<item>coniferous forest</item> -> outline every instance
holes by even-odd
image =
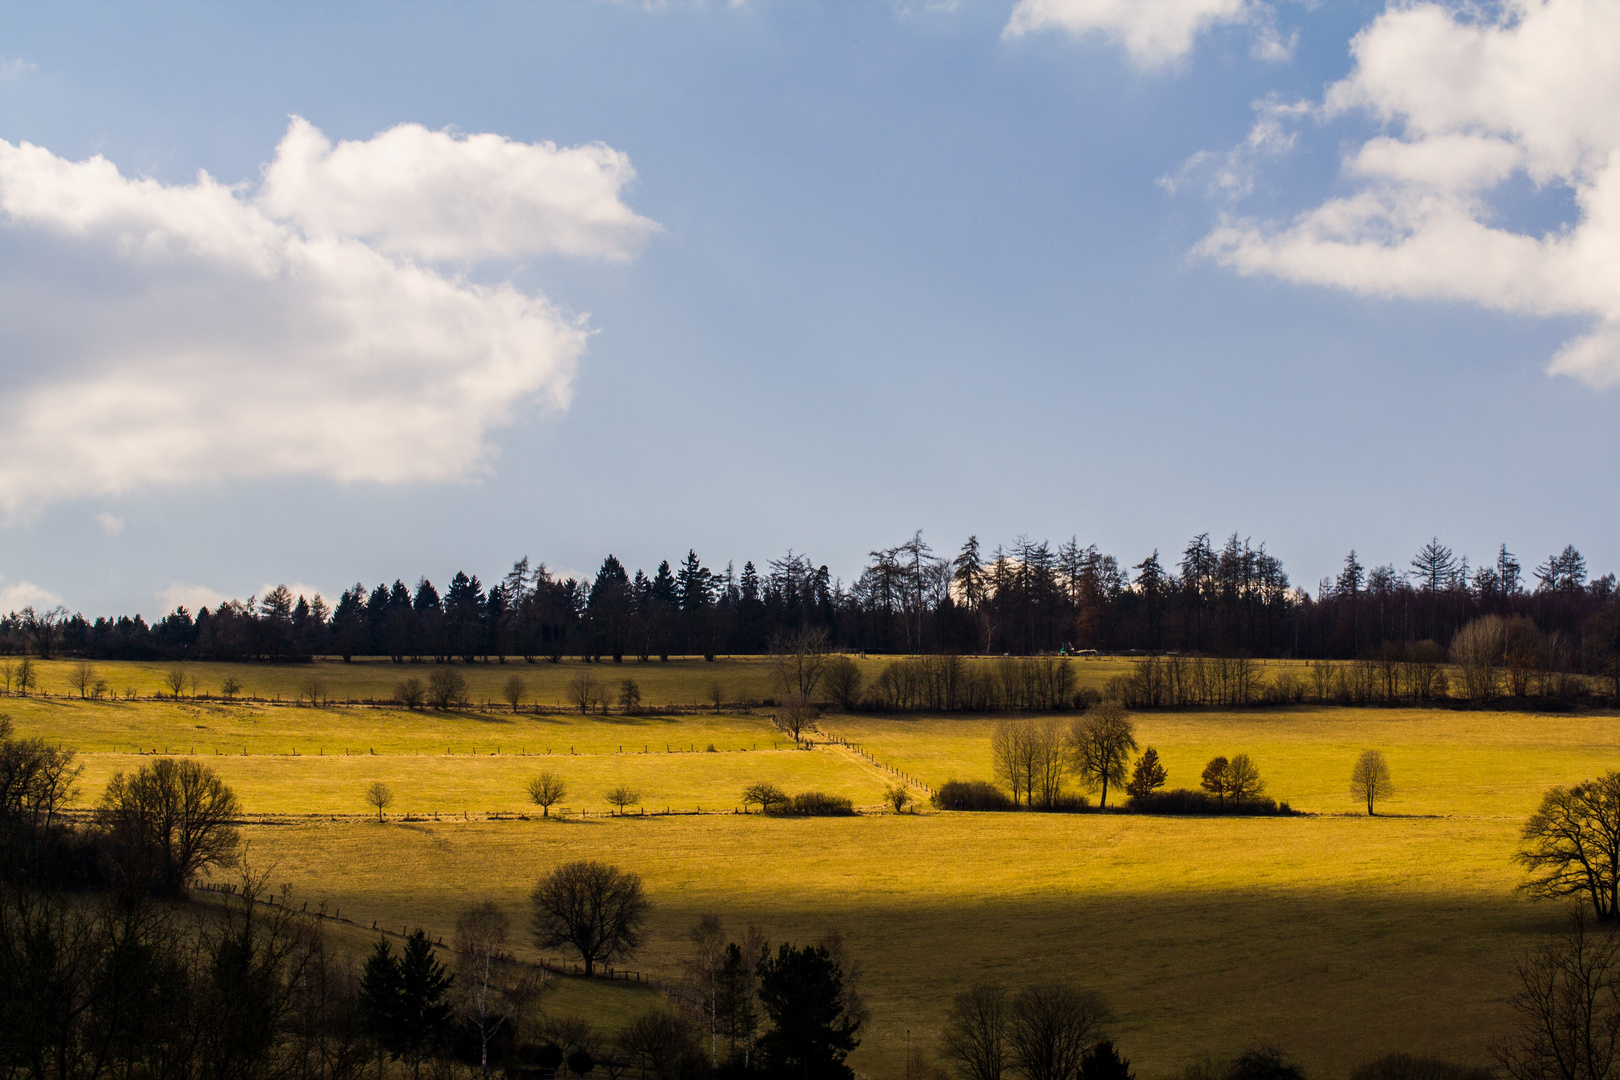
[[[1573,545],[1529,567],[1503,545],[1489,562],[1473,563],[1435,538],[1403,565],[1368,566],[1351,550],[1337,575],[1306,589],[1291,581],[1280,558],[1235,533],[1219,544],[1200,534],[1169,558],[1155,550],[1134,564],[1072,540],[1058,545],[1024,539],[988,552],[972,537],[954,555],[935,553],[919,534],[903,544],[873,552],[857,579],[846,583],[802,553],[715,570],[690,551],[682,562],[632,571],[610,553],[590,580],[560,576],[524,557],[493,583],[459,571],[441,589],[426,577],[350,587],[334,601],[278,589],[192,612],[180,607],[150,624],[139,615],[101,616],[27,609],[0,619],[0,649],[103,659],[295,660],[318,656],[388,656],[397,662],[657,658],[762,653],[784,632],[819,627],[836,650],[889,654],[1027,655],[1087,652],[1170,653],[1265,658],[1373,658],[1425,646],[1446,649],[1459,629],[1485,615],[1501,616],[1520,637],[1532,631],[1546,667],[1603,674],[1620,654],[1620,619],[1612,572],[1593,578]]]

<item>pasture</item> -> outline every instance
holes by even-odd
[[[851,1064],[870,1076],[903,1076],[906,1043],[931,1050],[950,995],[981,974],[1019,982],[1060,973],[1105,992],[1119,1013],[1118,1040],[1144,1080],[1177,1075],[1190,1055],[1229,1053],[1259,1038],[1278,1042],[1318,1077],[1344,1077],[1356,1062],[1396,1048],[1478,1061],[1507,1016],[1515,958],[1560,921],[1562,910],[1517,896],[1516,832],[1547,786],[1598,774],[1619,761],[1615,716],[1325,708],[1139,715],[1138,738],[1158,748],[1174,785],[1191,785],[1212,754],[1251,753],[1275,796],[1312,816],[1271,819],[1170,819],[1126,815],[882,813],[879,802],[893,775],[841,746],[795,750],[772,728],[766,709],[639,717],[473,711],[441,714],[393,709],[151,700],[86,702],[55,697],[4,700],[22,735],[42,734],[81,750],[85,771],[80,803],[91,805],[111,772],[140,765],[136,750],[196,751],[242,795],[252,858],[313,903],[325,900],[364,927],[416,925],[447,935],[462,904],[490,897],[522,921],[527,893],[538,873],[567,858],[600,857],[641,873],[656,905],[645,949],[629,966],[667,979],[675,973],[686,929],[702,912],[717,911],[735,936],[755,922],[774,940],[804,940],[838,928],[862,963],[871,1019]],[[990,776],[989,718],[828,716],[821,725],[925,783]],[[742,786],[756,778],[847,795],[867,812],[853,819],[783,820],[733,814]],[[546,1008],[585,1013],[609,1028],[652,1000],[646,988],[557,981]],[[1351,762],[1367,746],[1386,752],[1399,790],[1374,820],[1357,815],[1346,786]],[[540,820],[522,786],[541,767],[562,773],[588,819]],[[641,789],[648,817],[608,818],[604,792],[622,783]],[[375,778],[391,783],[398,798],[385,825],[368,818],[362,791]],[[762,661],[695,663],[696,672],[752,673],[770,693]],[[398,677],[399,667],[357,664],[366,678]],[[360,946],[369,933],[339,931]],[[488,819],[528,811],[528,821]],[[657,662],[622,670],[658,672]]]
[[[758,702],[780,695],[781,690],[768,657],[724,657],[708,663],[700,657],[673,656],[666,662],[653,658],[645,663],[629,656],[621,663],[588,663],[575,657],[555,663],[508,658],[506,662],[456,663],[453,668],[467,680],[469,702],[504,709],[503,686],[513,674],[521,676],[528,685],[525,700],[528,708],[565,711],[572,708],[567,687],[578,674],[588,672],[614,696],[622,679],[634,678],[640,689],[644,706],[694,707],[710,702],[716,686],[726,704]],[[237,696],[274,701],[296,701],[312,677],[321,682],[327,695],[339,701],[390,701],[399,681],[415,676],[425,682],[438,665],[431,663],[393,663],[386,658],[356,657],[350,664],[331,658],[300,664],[161,662],[98,662],[94,666],[111,696],[167,697],[169,672],[178,671],[195,680],[195,689],[188,684],[183,696],[218,696],[226,678],[236,678],[242,687]],[[40,689],[51,694],[79,697],[73,660],[40,661]],[[1101,689],[1108,679],[1129,669],[1129,661],[1112,658],[1074,661],[1076,684]],[[869,683],[893,657],[856,658]]]

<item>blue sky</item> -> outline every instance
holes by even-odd
[[[1620,23],[1597,0],[1529,0],[1470,14],[1444,5],[1227,0],[641,4],[560,2],[510,5],[54,6],[11,9],[0,51],[0,376],[0,607],[57,600],[76,610],[146,612],[285,582],[332,596],[352,582],[499,574],[519,555],[587,573],[611,550],[633,568],[696,550],[710,566],[802,551],[849,579],[870,551],[922,531],[936,549],[1076,535],[1132,563],[1205,531],[1263,540],[1307,589],[1355,546],[1365,563],[1405,562],[1432,534],[1481,561],[1503,540],[1529,564],[1573,542],[1599,573],[1620,567],[1613,476],[1620,284],[1612,67],[1590,42],[1620,41]]]

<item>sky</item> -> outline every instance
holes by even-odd
[[[1597,573],[1620,569],[1620,424],[1620,6],[1601,0],[1376,3],[1351,0],[710,0],[551,0],[543,4],[13,5],[0,34],[0,604],[155,616],[282,584],[331,599],[352,583],[501,575],[520,556],[581,576],[612,552],[634,570],[695,552],[716,569],[802,551],[843,579],[917,530],[945,556],[974,534],[987,550],[1025,536],[1096,544],[1128,566],[1206,532],[1264,543],[1307,590],[1355,548],[1362,564],[1405,563],[1432,535],[1481,563],[1505,543],[1528,567],[1572,542]]]

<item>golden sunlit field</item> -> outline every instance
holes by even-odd
[[[1257,761],[1271,794],[1309,816],[1236,819],[883,811],[881,799],[897,768],[929,786],[951,778],[990,779],[990,717],[826,716],[820,728],[864,748],[872,760],[836,744],[797,751],[772,728],[768,706],[661,716],[512,713],[503,706],[448,713],[381,708],[151,699],[167,667],[100,664],[111,685],[140,687],[139,700],[6,699],[21,735],[41,734],[79,749],[85,769],[79,803],[91,806],[111,773],[140,766],[139,752],[196,753],[242,796],[252,859],[311,902],[325,901],[362,926],[420,926],[447,935],[462,904],[491,897],[522,921],[527,893],[539,873],[568,858],[602,858],[642,874],[655,905],[646,948],[629,967],[672,977],[687,928],[703,912],[718,912],[736,937],[752,922],[778,941],[842,930],[861,963],[872,1016],[851,1064],[872,1076],[903,1074],[906,1042],[932,1049],[950,995],[983,974],[1014,983],[1060,974],[1103,991],[1119,1014],[1118,1040],[1144,1080],[1175,1075],[1189,1058],[1272,1040],[1300,1060],[1313,1076],[1344,1077],[1357,1062],[1395,1049],[1482,1061],[1488,1041],[1507,1019],[1515,958],[1559,923],[1563,910],[1522,900],[1513,858],[1518,828],[1548,786],[1590,777],[1619,764],[1620,719],[1612,715],[1319,708],[1139,715],[1138,739],[1159,749],[1174,786],[1192,786],[1209,756],[1247,752]],[[635,676],[649,705],[701,702],[705,679],[728,682],[727,701],[770,697],[769,667],[750,661],[599,665],[601,678]],[[313,669],[336,698],[386,697],[397,678],[432,668],[323,664],[300,668],[195,665],[203,689],[233,669],[255,696],[290,698]],[[863,812],[857,818],[800,820],[737,815],[742,786],[757,779],[849,796]],[[559,980],[546,1008],[584,1012],[609,1028],[652,1000],[649,989]],[[1350,765],[1369,746],[1387,754],[1399,792],[1370,820],[1347,793]],[[460,668],[493,699],[513,669],[561,693],[580,664]],[[543,767],[568,781],[567,819],[540,820],[522,785]],[[639,789],[646,816],[608,818],[605,792],[622,784]],[[365,804],[364,789],[381,778],[397,793],[384,825]],[[47,664],[43,689],[66,695],[69,664]],[[1123,665],[1103,661],[1076,666],[1099,684]]]

